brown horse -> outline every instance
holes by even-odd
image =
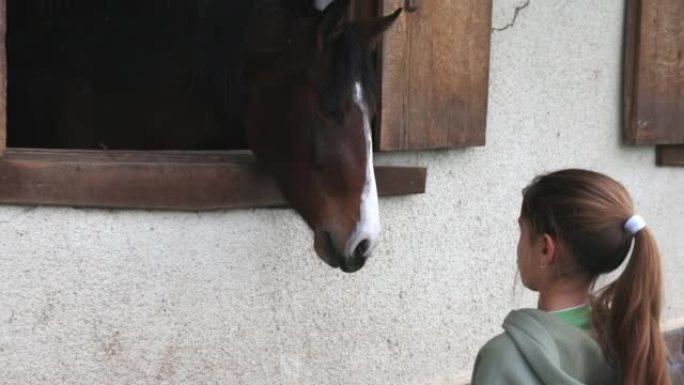
[[[357,23],[345,23],[349,0],[264,0],[242,1],[211,0],[167,2],[121,0],[116,2],[49,0],[8,0],[9,144],[13,147],[140,149],[213,149],[244,148],[245,140],[265,169],[272,174],[288,201],[314,231],[316,253],[328,264],[350,273],[361,268],[376,246],[380,233],[377,190],[373,172],[371,122],[375,109],[376,86],[371,52],[382,34],[398,17],[400,10],[390,16]],[[167,17],[156,17],[160,9],[166,9]]]
[[[286,197],[315,232],[314,246],[319,256],[330,265],[351,273],[361,268],[377,244],[380,234],[377,189],[373,171],[371,121],[375,105],[375,87],[371,52],[381,33],[393,23],[399,13],[360,24],[344,23],[349,0],[335,0],[322,12],[311,16],[286,14],[275,2],[264,2],[254,8],[252,20],[258,21],[248,29],[247,70],[248,98],[246,113],[246,127],[249,146],[274,177]]]

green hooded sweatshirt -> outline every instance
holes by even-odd
[[[473,373],[471,385],[608,385],[619,384],[619,377],[606,360],[600,346],[587,332],[560,319],[551,313],[534,309],[523,309],[510,312],[503,324],[505,332],[489,341],[480,351],[477,357]]]

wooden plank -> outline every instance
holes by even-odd
[[[41,150],[23,150],[10,148],[0,162],[0,203],[8,204],[57,205],[117,208],[192,210],[228,209],[254,207],[282,206],[286,203],[270,176],[262,171],[249,152],[222,153],[218,152],[187,153],[171,152],[77,151]],[[375,167],[380,196],[424,193],[425,189],[426,170],[422,168],[398,167]]]
[[[6,148],[7,116],[7,101],[6,94],[7,74],[5,38],[6,34],[6,0],[0,0],[0,156],[2,156]]]
[[[625,23],[625,34],[623,84],[623,115],[624,123],[624,136],[626,141],[633,143],[636,135],[636,115],[635,88],[637,83],[638,67],[637,63],[638,59],[637,50],[640,25],[640,12],[641,0],[626,0]]]
[[[629,0],[627,7],[625,66],[625,125],[624,134],[626,142],[632,144],[677,144],[684,143],[684,3],[680,0]]]
[[[662,166],[673,166],[684,167],[684,145],[670,145],[668,146],[657,146],[656,155],[656,159],[657,165]]]
[[[484,145],[486,124],[492,0],[461,0],[457,1],[422,1],[415,12],[403,14],[386,35],[381,53],[382,75],[382,103],[380,115],[379,149],[385,151],[442,148]],[[405,5],[405,0],[382,0],[382,13],[387,14]]]
[[[394,196],[414,194],[421,194],[425,193],[427,174],[427,169],[422,167],[407,167],[375,166],[375,173],[378,186],[378,192],[379,196]]]

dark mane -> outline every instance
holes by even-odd
[[[313,57],[299,55],[298,46],[304,46],[304,52],[315,43],[316,23],[322,12],[314,8],[311,0],[289,2],[280,0],[259,0],[254,6],[252,19],[257,25],[253,25],[249,28],[251,39],[249,43],[250,71],[259,74],[262,80],[265,73],[273,82],[286,81],[292,78],[302,78],[302,73],[312,70],[313,66],[318,65]],[[342,116],[344,104],[350,102],[355,82],[360,82],[364,88],[364,97],[372,114],[376,99],[376,87],[375,64],[358,25],[353,23],[345,23],[340,33],[324,50],[322,60],[329,64],[321,66],[326,70],[318,80],[317,92],[322,114],[339,122]],[[250,30],[250,28],[264,28],[259,23],[265,20],[264,25],[268,25],[268,31]]]

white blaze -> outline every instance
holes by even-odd
[[[364,134],[366,146],[366,179],[362,193],[360,211],[360,217],[355,229],[346,246],[346,255],[352,256],[355,248],[362,240],[368,240],[369,244],[367,255],[371,253],[377,244],[380,236],[381,230],[379,215],[378,198],[377,189],[373,165],[373,154],[372,137],[369,112],[368,107],[364,99],[363,90],[360,82],[357,81],[354,86],[354,100],[361,110],[363,115]]]
[[[317,9],[321,11],[325,10],[330,3],[332,3],[333,0],[314,0],[314,4]]]

